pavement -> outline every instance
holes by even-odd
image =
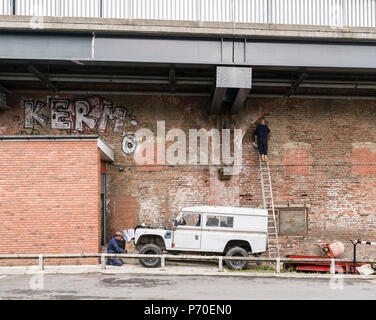
[[[147,319],[145,312],[146,306],[150,309],[161,303],[167,306],[176,304],[187,312],[190,305],[194,305],[198,308],[208,308],[209,304],[222,306],[232,304],[231,320],[243,317],[252,307],[249,303],[258,300],[327,300],[376,300],[376,280],[368,280],[333,278],[329,279],[307,279],[285,278],[257,277],[199,276],[178,275],[108,274],[93,273],[91,274],[8,275],[0,276],[0,300],[45,300],[144,300],[136,309],[134,301],[129,306],[122,301],[118,307],[136,312],[140,312],[141,319]],[[229,300],[249,300],[241,306],[237,304],[233,305]],[[253,307],[265,310],[265,305],[260,305],[258,301]],[[215,313],[203,313],[200,319],[210,315],[221,316]],[[36,314],[41,311],[40,305],[37,304]],[[322,315],[323,309],[319,307],[313,310],[320,310]],[[334,309],[338,318],[338,307]],[[275,316],[280,316],[281,309],[277,308],[279,314]],[[183,300],[194,300],[193,304],[189,301],[185,302]],[[214,300],[214,302],[205,302],[205,300]],[[273,313],[273,307],[267,314]],[[30,308],[29,304],[27,310],[30,315]],[[101,309],[95,308],[96,314]],[[350,308],[345,308],[347,313]],[[84,307],[86,316],[87,311]],[[314,309],[310,308],[310,312]]]
[[[165,268],[158,267],[156,268],[146,268],[135,261],[131,262],[127,262],[121,267],[107,265],[105,269],[101,269],[101,265],[46,265],[42,271],[38,266],[22,266],[0,267],[0,277],[3,275],[22,275],[45,274],[91,274],[95,273],[104,274],[128,274],[160,275],[211,276],[242,277],[259,277],[292,278],[327,279],[334,277],[330,274],[281,272],[282,273],[264,272],[256,272],[252,269],[240,271],[229,271],[223,268],[223,271],[219,271],[218,265],[213,263],[198,263],[188,262],[182,263],[166,262]],[[340,277],[351,279],[376,280],[376,275],[362,275],[344,274]]]

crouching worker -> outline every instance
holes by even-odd
[[[112,238],[108,245],[107,249],[107,253],[115,254],[118,253],[126,253],[128,252],[124,249],[120,247],[118,243],[123,239],[123,236],[121,232],[116,232],[115,236]],[[123,265],[123,261],[119,258],[109,258],[108,260],[108,264],[111,265],[117,266],[121,266]]]

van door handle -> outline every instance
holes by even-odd
[[[199,239],[198,235],[195,235],[195,240],[198,240]]]

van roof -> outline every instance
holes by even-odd
[[[228,214],[245,215],[267,215],[267,210],[258,208],[242,207],[237,207],[217,206],[195,206],[191,207],[185,207],[180,210],[183,212],[188,212],[209,213]]]

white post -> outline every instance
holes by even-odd
[[[106,258],[104,253],[102,253],[101,258],[101,269],[106,269]]]
[[[165,258],[164,254],[161,258],[161,270],[164,271],[165,269]]]
[[[218,269],[219,272],[223,272],[223,259],[221,255],[218,259],[219,264]]]
[[[335,259],[333,258],[331,259],[330,274],[335,274]]]
[[[44,265],[43,254],[40,254],[38,259],[39,261],[39,266],[40,270],[44,270]]]
[[[280,273],[280,258],[278,258],[280,257],[276,258],[276,273]]]

